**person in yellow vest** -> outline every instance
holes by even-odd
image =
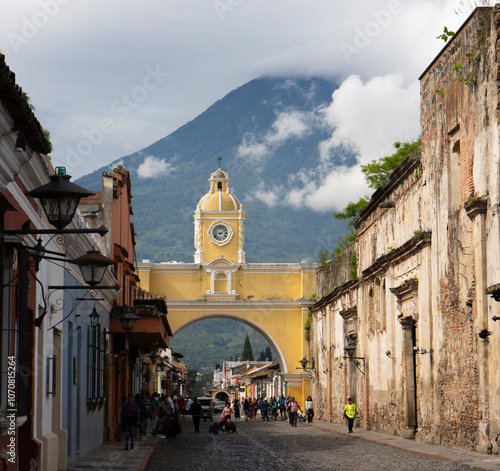
[[[353,433],[353,428],[354,420],[356,416],[356,405],[352,402],[352,398],[349,397],[347,400],[347,404],[345,405],[344,416],[347,420],[348,426],[348,433]]]

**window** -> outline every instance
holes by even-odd
[[[89,326],[88,329],[87,366],[87,399],[98,399],[104,397],[104,382],[105,352],[104,333],[101,329],[100,323],[96,328]]]
[[[460,164],[461,146],[459,140],[454,143],[452,148],[450,157],[448,174],[449,190],[449,210],[453,212],[459,210],[461,205],[461,181]]]

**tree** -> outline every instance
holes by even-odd
[[[245,339],[243,349],[242,357],[242,361],[253,361],[254,359],[252,348],[250,340],[248,333],[247,332]]]
[[[412,155],[419,155],[421,151],[421,139],[417,138],[416,140],[407,142],[397,142],[393,145],[396,150],[397,151],[392,154],[373,161],[366,165],[362,165],[361,168],[369,187],[376,190],[387,184],[388,181],[393,171],[407,158]]]
[[[273,354],[272,356],[272,351],[269,345],[267,348],[266,346],[265,354],[265,358],[266,358],[270,360],[272,360]]]
[[[266,351],[262,350],[258,358],[258,361],[265,361],[265,352]]]
[[[369,187],[376,190],[387,184],[392,173],[407,157],[420,155],[421,151],[421,141],[420,137],[415,140],[401,143],[397,142],[393,145],[396,151],[392,154],[373,161],[366,165],[362,165],[361,169],[365,179]],[[340,256],[355,238],[354,222],[371,199],[368,195],[360,198],[357,202],[351,202],[342,210],[333,213],[333,217],[336,219],[348,220],[346,237],[339,236],[339,240],[335,248],[329,253],[326,249],[318,254],[320,265],[325,266],[328,262],[329,256],[334,257]]]

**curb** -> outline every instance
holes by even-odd
[[[438,459],[446,461],[454,464],[459,461],[451,458],[429,452],[425,452],[413,449],[404,448],[404,447],[393,444],[391,444],[361,436],[338,431],[315,425],[311,426],[327,431],[334,433],[340,434],[351,438],[365,440],[365,441],[377,444],[384,446],[388,446],[394,448],[404,451],[418,454],[424,456]]]
[[[147,468],[152,458],[152,456],[157,446],[159,441],[159,437],[156,437],[156,440],[147,454],[143,462],[138,471],[146,471]]]

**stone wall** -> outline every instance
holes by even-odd
[[[347,258],[317,271],[318,301],[313,308],[313,330],[317,333],[311,344],[311,355],[330,355],[328,374],[317,375],[312,382],[313,390],[321,396],[319,404],[325,416],[342,423],[342,403],[349,394],[356,392],[362,427],[426,441],[498,453],[500,432],[500,401],[497,386],[500,382],[500,332],[490,317],[500,311],[495,301],[487,298],[487,290],[500,285],[500,223],[500,152],[498,124],[499,110],[498,88],[500,47],[500,9],[477,8],[421,76],[421,125],[422,155],[407,160],[394,172],[388,184],[375,192],[355,224],[356,238],[352,247],[357,256],[357,279],[345,283]],[[346,367],[345,345],[353,346],[364,375]]]

